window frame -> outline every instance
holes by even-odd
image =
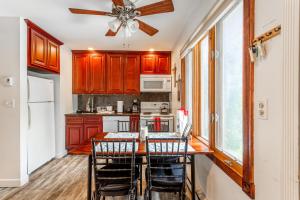
[[[195,124],[193,113],[193,135],[205,144],[206,144],[213,150],[213,154],[206,155],[230,177],[238,184],[247,195],[253,199],[255,198],[254,169],[254,118],[253,120],[254,112],[254,68],[253,63],[251,63],[250,57],[248,52],[248,48],[254,39],[254,8],[255,4],[254,0],[243,0],[243,78],[243,155],[243,160],[241,164],[231,157],[222,152],[216,148],[216,141],[215,120],[210,120],[209,142],[199,135],[199,125]],[[215,65],[216,65],[214,56],[210,56],[209,63],[209,89],[210,115],[215,116],[216,111],[215,104],[216,102],[215,97],[216,88],[215,77],[216,79]],[[216,27],[214,26],[208,31],[209,37],[209,51],[211,55],[214,55],[216,44]],[[198,74],[198,80],[192,80],[193,84],[193,94],[199,86],[199,76]],[[197,97],[193,97],[193,104],[199,104],[199,94]],[[199,119],[200,112],[197,107],[197,113],[195,112],[196,120]],[[199,50],[199,44],[197,44],[194,49]],[[193,78],[197,78],[194,74]],[[195,109],[193,106],[193,112]],[[201,39],[205,37],[204,35]],[[199,70],[195,72],[199,72]],[[198,101],[194,101],[198,99]]]

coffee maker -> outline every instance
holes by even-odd
[[[132,112],[134,113],[138,113],[139,111],[139,104],[137,99],[134,99],[132,105]]]

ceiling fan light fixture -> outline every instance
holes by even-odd
[[[118,29],[121,24],[121,21],[117,18],[112,21],[108,23],[109,29],[114,32],[117,32]]]
[[[127,25],[129,30],[133,33],[136,33],[134,32],[138,31],[139,27],[139,23],[135,20],[130,19],[129,21],[128,19]]]

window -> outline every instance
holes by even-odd
[[[241,3],[228,14],[220,21],[218,23],[216,29],[216,48],[219,55],[216,61],[216,110],[218,118],[216,125],[216,148],[241,163],[243,159],[243,4]]]
[[[193,88],[192,82],[193,76],[192,72],[193,68],[193,53],[191,52],[189,52],[186,57],[185,60],[186,63],[185,64],[186,71],[185,78],[186,83],[185,84],[185,98],[186,96],[185,103],[186,109],[188,112],[188,119],[191,124],[192,121],[192,113],[193,115],[192,108],[192,100],[193,92],[192,88]]]
[[[254,37],[254,2],[250,0],[244,0],[242,1],[237,1],[234,7],[203,37],[200,40],[193,48],[193,53],[189,53],[185,58],[185,83],[187,92],[185,93],[186,107],[189,111],[189,119],[193,121],[193,134],[210,147],[215,153],[207,156],[236,182],[251,198],[255,197],[254,173],[253,126],[253,80],[254,74],[253,69],[248,52],[248,48]]]
[[[200,112],[200,133],[201,137],[205,139],[205,140],[209,140],[209,123],[210,125],[209,118],[210,115],[209,112],[209,65],[209,37],[207,34],[200,43],[200,80],[201,78],[200,85],[200,101],[201,105]]]

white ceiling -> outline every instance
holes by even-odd
[[[196,20],[200,22],[203,19],[193,19],[193,12],[207,13],[213,6],[215,0],[173,0],[176,12],[140,17],[140,19],[158,29],[159,31],[155,36],[151,37],[140,31],[134,33],[132,37],[126,39],[126,43],[130,45],[125,48],[123,47],[124,39],[122,32],[118,33],[117,37],[106,37],[105,34],[108,30],[107,23],[114,18],[106,16],[76,15],[72,14],[68,11],[68,7],[87,9],[110,11],[112,4],[111,0],[0,0],[0,16],[21,16],[29,19],[63,42],[71,49],[86,49],[91,46],[96,49],[111,50],[146,50],[153,48],[156,50],[172,50],[183,32],[184,28],[190,20]],[[137,3],[137,7],[160,1],[161,0],[141,0]],[[205,16],[205,13],[200,16]]]

